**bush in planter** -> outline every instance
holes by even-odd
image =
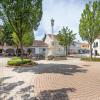
[[[16,57],[16,56],[12,58],[12,60],[21,59],[20,57]]]
[[[19,57],[13,57],[9,62],[8,60],[8,65],[13,66],[18,66],[26,64],[27,65],[35,65],[37,63],[33,62],[31,61],[33,60],[28,59],[23,59],[23,62],[22,59]]]
[[[16,66],[20,66],[22,63],[22,61],[18,60],[10,60],[9,62],[8,60],[8,65]]]

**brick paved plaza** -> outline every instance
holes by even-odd
[[[69,58],[68,60],[64,61],[36,61],[39,63],[38,65],[34,67],[22,68],[9,68],[5,67],[6,65],[7,58],[0,58],[0,76],[1,76],[0,80],[3,80],[0,86],[0,100],[42,100],[100,100],[100,62],[84,62],[79,60],[81,59],[77,58]]]

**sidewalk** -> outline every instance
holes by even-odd
[[[37,61],[40,64],[34,67],[22,68],[8,68],[3,66],[6,66],[6,61],[9,59],[3,58],[2,61],[0,57],[0,66],[3,65],[0,68],[0,73],[3,73],[4,78],[3,79],[3,84],[0,85],[0,100],[4,100],[3,97],[6,96],[5,98],[7,98],[5,100],[46,100],[100,100],[100,63],[88,62],[83,62],[78,59],[80,58],[69,58],[68,60],[56,61],[43,61],[45,60]],[[4,89],[6,93],[2,93],[4,92]],[[1,77],[0,80],[2,79]]]

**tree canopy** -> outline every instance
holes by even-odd
[[[11,45],[13,44],[12,37],[12,32],[13,32],[11,27],[9,26],[9,22],[8,24],[7,22],[3,24],[3,33],[4,37],[3,40],[6,44]]]
[[[23,38],[22,36],[23,42],[23,44],[25,47],[30,46],[33,44],[34,36],[34,34],[32,33],[27,33],[29,34],[24,34]],[[15,46],[16,45],[18,48],[20,44],[19,39],[14,31],[12,35],[12,40]]]
[[[15,32],[19,40],[20,46],[22,52],[21,52],[23,55],[23,40],[24,34],[27,34],[32,32],[32,34],[35,29],[36,31],[38,27],[41,20],[42,14],[42,0],[0,0],[0,16],[4,23],[7,22],[8,22],[11,27],[13,31],[14,32]]]
[[[75,39],[75,35],[77,35],[72,33],[74,32],[67,27],[65,29],[64,26],[61,30],[61,32],[60,30],[58,36],[57,34],[57,38],[58,40],[60,45],[64,46],[66,49],[66,55],[67,57],[68,46],[70,46],[73,42]]]
[[[5,43],[9,45],[12,45],[12,32],[11,27],[7,24],[9,23],[4,23],[2,26],[2,31],[0,31],[0,41],[3,47],[4,43]]]
[[[2,27],[0,27],[0,42],[3,47],[4,41],[4,36]]]
[[[19,38],[17,36],[15,32],[12,33],[12,37],[13,45],[16,45],[14,46],[18,47],[20,43],[19,41]]]
[[[82,39],[87,41],[90,45],[91,57],[92,59],[92,45],[94,41],[100,34],[100,1],[95,1],[92,3],[93,2],[88,2],[90,3],[86,4],[85,9],[84,9],[82,14],[81,17],[79,27],[79,32]]]
[[[31,33],[26,34],[28,33],[24,34],[23,39],[23,45],[27,47],[27,46],[31,46],[33,43],[34,39],[34,35],[35,34]]]

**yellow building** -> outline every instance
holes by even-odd
[[[88,43],[82,43],[80,46],[81,50],[81,53],[89,53],[90,47]]]
[[[87,43],[82,43],[81,45],[81,49],[84,49],[89,50],[89,44]]]

